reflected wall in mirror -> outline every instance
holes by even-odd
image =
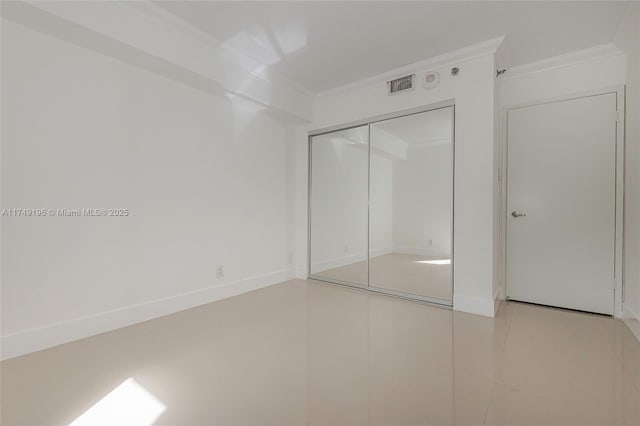
[[[368,245],[367,239],[368,229],[368,172],[369,164],[368,125],[310,137],[310,180],[310,276],[340,283],[367,286],[368,280],[368,267],[367,263]]]
[[[395,292],[408,293],[430,299],[450,303],[452,298],[451,266],[452,240],[453,161],[453,106],[425,112],[372,123],[370,130],[371,158],[370,181],[370,286]]]

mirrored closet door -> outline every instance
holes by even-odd
[[[353,285],[374,291],[448,305],[452,302],[454,107],[446,106],[420,112],[373,119],[360,126],[310,136],[310,277],[339,284]]]

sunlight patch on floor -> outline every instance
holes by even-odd
[[[417,263],[429,264],[438,265],[448,265],[451,263],[451,259],[439,259],[437,260],[429,260],[417,261]]]
[[[68,426],[109,426],[116,425],[139,426],[151,426],[155,421],[167,408],[164,404],[131,377],[122,383],[70,424]]]

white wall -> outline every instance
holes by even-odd
[[[311,232],[313,236],[311,243],[311,273],[315,274],[331,269],[366,260],[369,242],[372,257],[392,252],[393,160],[372,150],[370,162],[366,142],[367,128],[354,129],[312,137],[312,201]],[[343,138],[356,132],[362,140],[361,144],[344,143]],[[371,170],[371,212],[369,218],[367,209],[369,180],[369,166]],[[368,218],[371,226],[369,233]]]
[[[573,60],[571,55],[566,55],[566,60],[558,64],[550,60],[510,69],[501,80],[500,103],[504,107],[541,100],[545,100],[602,88],[608,88],[625,83],[625,59],[623,53],[610,47],[594,49],[592,56],[586,51],[579,59]]]
[[[384,253],[401,253],[445,257],[451,256],[452,236],[453,167],[452,158],[453,106],[371,124],[371,139],[372,153],[378,153],[380,158],[390,158],[384,170],[374,161],[371,166],[371,186],[372,204],[370,212],[372,227],[372,241],[382,230],[382,224],[375,223],[383,217],[388,228],[384,236],[386,245],[374,245],[374,253],[380,253],[375,247],[385,247]]]
[[[366,141],[356,144],[346,143],[340,135],[329,134],[314,137],[312,143],[313,156],[312,179],[312,232],[314,236],[311,247],[311,273],[315,274],[330,269],[365,260],[367,256],[367,251],[368,153]],[[340,134],[348,135],[359,130],[355,129]]]
[[[387,254],[393,252],[393,230],[395,210],[393,204],[395,183],[394,162],[393,158],[387,157],[377,153],[372,149],[371,163],[370,166],[371,173],[370,180],[370,211],[369,215],[370,227],[370,234],[369,238],[371,257]]]
[[[391,96],[387,96],[385,80],[382,76],[379,83],[350,88],[318,98],[316,105],[315,122],[309,127],[315,129],[349,122],[374,116],[432,104],[455,98],[455,135],[456,141],[454,250],[455,263],[454,308],[493,316],[495,308],[493,293],[493,194],[494,94],[495,71],[493,53],[475,54],[471,59],[460,59],[457,63],[443,62],[424,69],[410,71],[418,72],[418,80],[421,73],[430,69],[440,72],[441,82],[437,88],[427,91],[419,85],[413,92]],[[297,229],[302,232],[306,227],[306,191],[304,186],[306,181],[306,139],[304,135],[308,127],[302,127],[297,132],[297,182]],[[304,278],[304,255],[306,244],[306,234],[298,231],[297,254],[297,271]],[[452,66],[460,67],[460,74],[454,77],[449,73]]]
[[[631,4],[615,38],[616,45],[625,51],[626,57],[626,138],[625,153],[626,157],[625,172],[625,271],[625,298],[624,315],[640,321],[640,173],[640,4]],[[640,339],[640,327],[638,329]]]
[[[405,253],[447,257],[451,256],[451,210],[453,190],[452,185],[452,145],[447,142],[433,145],[409,146],[406,160],[395,160],[393,167],[393,251],[397,253]]]
[[[289,263],[293,235],[294,165],[293,128],[268,116],[260,108],[244,101],[217,97],[91,51],[2,20],[2,208],[129,208],[129,217],[2,217],[2,346],[4,358],[158,316],[287,279],[292,275]],[[216,265],[224,265],[225,278],[216,279]]]

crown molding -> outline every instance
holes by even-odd
[[[360,88],[387,81],[399,76],[428,70],[456,63],[463,63],[484,56],[491,54],[495,54],[504,41],[506,37],[503,35],[437,56],[401,67],[370,77],[318,93],[317,97],[331,96],[336,95]]]
[[[591,61],[603,59],[614,56],[624,54],[624,52],[612,43],[609,43],[556,56],[548,58],[538,61],[526,64],[520,65],[510,68],[504,76],[504,80],[508,80],[513,78],[520,77],[550,70],[574,65]]]

